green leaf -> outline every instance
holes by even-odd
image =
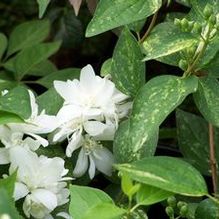
[[[207,194],[207,187],[203,178],[201,174],[193,167],[184,161],[177,158],[161,156],[157,156],[155,157],[150,157],[134,162],[130,164],[125,164],[115,165],[116,169],[122,172],[127,174],[134,180],[138,182],[153,186],[170,192],[175,193],[181,194],[187,196],[202,196]]]
[[[137,160],[138,160],[144,157],[153,156],[155,152],[158,140],[158,130],[156,130],[152,133],[150,138],[145,142],[137,152],[134,151],[134,145],[130,145],[129,138],[129,120],[126,120],[119,125],[119,129],[116,133],[113,146],[113,150],[116,161],[120,163],[131,162]]]
[[[210,165],[209,156],[210,158],[209,148],[208,123],[202,118],[193,114],[179,110],[176,111],[177,131],[178,143],[181,151],[184,157],[201,172],[206,175],[211,175],[210,170]],[[217,143],[219,139],[219,130],[215,129],[215,136],[216,155],[217,160],[219,160],[219,152],[218,148],[219,144]]]
[[[115,0],[101,0],[98,4],[98,5],[93,18],[89,24],[86,31],[86,37],[90,37],[123,25],[129,24],[136,21],[141,20],[151,15],[157,11],[161,6],[163,1],[159,0],[152,0],[154,1],[146,0],[119,0],[121,1]]]
[[[24,218],[20,216],[15,206],[15,204],[12,198],[7,192],[4,188],[0,188],[0,217],[3,215],[9,215],[10,218],[17,219],[21,219]]]
[[[115,83],[118,89],[122,91],[124,93],[131,96],[135,96],[141,86],[144,85],[145,79],[145,63],[142,62],[142,58],[143,58],[141,50],[138,43],[134,37],[131,33],[127,28],[124,28],[121,34],[113,53],[111,73],[113,80]]]
[[[219,127],[219,83],[216,79],[209,77],[204,77],[199,79],[199,84],[198,89],[196,93],[194,93],[194,99],[197,106],[199,110],[207,121],[208,121],[215,126]]]
[[[37,0],[37,2],[39,6],[39,18],[42,18],[50,2],[50,0]]]
[[[105,193],[102,191],[101,190],[89,187],[82,186],[70,185],[70,189],[71,199],[69,209],[70,214],[76,219],[82,219],[90,209],[98,205],[99,204],[107,203],[112,204],[113,202],[111,198]]]
[[[162,201],[166,199],[172,195],[172,193],[155,187],[153,186],[142,184],[136,195],[137,204],[140,205],[151,205]]]
[[[11,123],[21,123],[25,121],[22,119],[22,118],[15,114],[3,111],[0,110],[0,123],[1,125]]]
[[[78,79],[80,75],[80,69],[76,68],[66,68],[68,69],[59,70],[48,75],[38,80],[37,83],[41,84],[42,85],[47,88],[53,87],[53,84],[54,80],[68,81],[66,80],[70,79],[68,80]]]
[[[30,117],[31,113],[30,99],[28,91],[26,88],[19,86],[11,90],[5,95],[1,97],[0,98],[0,110],[16,114],[22,118],[22,119],[26,119]]]
[[[50,24],[48,20],[35,20],[33,21],[29,21],[21,24],[16,27],[12,32],[9,38],[9,46],[7,54],[7,56],[9,56],[18,51],[37,44],[43,41],[48,36],[50,29]]]
[[[26,74],[31,71],[31,69],[41,62],[46,60],[49,57],[54,54],[58,50],[60,46],[60,42],[54,42],[52,43],[46,43],[33,46],[27,48],[23,50],[17,55],[14,64],[15,62],[15,69],[16,73],[15,74],[17,79],[19,80]]]
[[[217,204],[213,201],[209,199],[206,199],[202,201],[198,206],[195,213],[195,219],[219,219],[219,208]]]
[[[103,203],[98,205],[97,205],[89,210],[88,211],[82,218],[83,219],[117,219],[121,219],[122,217],[126,212],[127,211],[123,209],[118,207],[113,204],[107,203]],[[75,219],[79,219],[77,218],[75,217]]]
[[[56,71],[57,71],[57,69],[55,65],[49,60],[44,60],[46,61],[43,61],[35,66],[30,70],[31,71],[27,73],[28,75],[39,76],[46,76]]]
[[[114,145],[114,150],[116,158],[120,161],[124,161],[128,162],[136,160],[141,158],[141,150],[147,150],[147,148],[144,148],[144,144],[151,141],[156,142],[155,132],[156,134],[160,125],[165,119],[177,106],[181,104],[186,97],[191,93],[195,92],[197,88],[198,80],[196,77],[181,78],[175,76],[165,75],[163,76],[156,77],[151,80],[144,86],[140,89],[134,101],[132,114],[130,118],[130,124],[123,125],[123,127],[120,127],[116,135]],[[127,159],[127,153],[129,154]],[[151,150],[154,151],[153,147]]]
[[[8,41],[6,36],[2,33],[0,33],[0,60],[1,60],[4,53],[7,47],[7,45]]]
[[[112,70],[111,71],[112,65],[112,58],[110,58],[106,60],[103,64],[101,68],[101,73],[100,73],[102,77],[107,76],[105,75],[111,74]]]
[[[10,197],[12,197],[14,192],[14,188],[17,174],[15,173],[17,172],[14,173],[6,178],[4,179],[0,179],[0,189],[2,189],[2,188],[6,190]]]
[[[40,111],[45,110],[46,114],[52,115],[56,115],[59,110],[62,106],[63,105],[63,101],[62,97],[58,94],[54,88],[52,88],[50,89],[39,96],[38,95],[37,100],[39,107],[39,112],[42,112]]]
[[[203,69],[205,71],[207,71],[209,76],[212,77],[219,78],[219,51],[215,56]]]
[[[171,22],[166,22],[159,24],[155,27],[147,38],[143,43],[143,52],[147,55],[144,59],[144,61],[150,60],[151,59],[155,59],[172,54],[176,52],[192,46],[193,44],[197,42],[197,41],[192,34],[187,32],[183,32]]]
[[[11,79],[8,80],[0,79],[0,92],[4,91],[5,90],[9,90],[17,86],[17,82],[13,81],[9,80]],[[0,73],[0,78],[3,74]],[[8,72],[5,73],[8,74]]]

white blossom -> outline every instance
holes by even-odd
[[[13,172],[17,170],[17,177],[15,185],[14,197],[16,201],[24,197],[23,210],[25,214],[29,219],[32,215],[33,218],[41,219],[52,218],[51,213],[56,207],[64,204],[68,202],[69,191],[66,187],[67,183],[63,181],[70,179],[64,176],[67,174],[68,170],[64,168],[64,160],[58,157],[52,158],[48,158],[44,156],[39,156],[35,153],[22,147],[15,147],[11,149],[10,158],[11,164],[9,170],[9,174],[15,173]]]
[[[66,150],[66,156],[71,157],[73,152],[81,147],[79,155],[73,175],[77,177],[81,176],[88,170],[90,178],[94,177],[96,168],[107,175],[111,174],[113,160],[113,156],[111,152],[100,144],[99,141],[104,141],[113,140],[116,129],[117,129],[119,120],[127,115],[131,107],[131,103],[127,101],[129,97],[122,93],[115,87],[114,83],[107,78],[103,78],[96,76],[91,66],[89,64],[81,70],[80,80],[74,79],[73,81],[69,80],[67,82],[59,81],[54,81],[54,86],[57,91],[64,99],[64,105],[59,111],[57,115],[60,125],[53,135],[53,142],[62,141],[67,138],[68,140],[68,144]]]

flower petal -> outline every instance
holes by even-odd
[[[66,155],[67,157],[71,157],[73,152],[81,146],[83,142],[82,130],[80,129],[76,131],[72,136],[70,140],[68,145],[67,146],[66,151]]]
[[[29,192],[29,191],[26,185],[22,183],[18,182],[16,182],[15,185],[14,194],[13,196],[15,200],[16,201],[26,196]]]
[[[88,172],[89,174],[90,179],[93,179],[95,175],[95,163],[92,157],[93,156],[89,156],[90,165],[89,168]]]
[[[9,149],[7,148],[0,148],[0,164],[2,165],[10,163],[9,154]]]
[[[95,164],[97,169],[101,172],[109,176],[112,174],[112,166],[114,162],[114,158],[112,153],[107,148],[103,147],[101,148],[97,148],[94,153],[93,152],[95,158],[94,159]]]
[[[74,168],[73,172],[73,176],[76,177],[80,177],[87,171],[88,165],[88,157],[85,153],[84,149],[82,148],[81,147],[80,153],[79,153],[75,168]]]

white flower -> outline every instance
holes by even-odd
[[[76,165],[73,171],[73,176],[78,177],[82,176],[87,170],[88,168],[88,172],[91,179],[95,176],[95,170],[96,168],[101,172],[109,176],[111,175],[112,171],[112,166],[114,162],[114,158],[112,153],[106,148],[102,146],[99,142],[95,140],[91,137],[89,135],[85,135],[85,137],[81,136],[79,143],[76,147],[81,147],[76,164]]]
[[[52,158],[48,158],[44,156],[38,157],[35,153],[28,150],[22,147],[15,147],[11,149],[10,155],[10,159],[11,163],[9,170],[9,174],[11,174],[17,170],[17,177],[15,185],[14,197],[16,201],[24,197],[23,209],[25,214],[28,218],[31,216],[38,219],[52,218],[50,214],[56,207],[64,204],[68,202],[69,190],[66,188],[67,184],[64,180],[69,180],[69,178],[63,177],[67,174],[68,170],[64,168],[64,160],[58,157]]]
[[[68,80],[67,82],[57,81],[54,82],[54,86],[58,93],[62,96],[65,101],[64,105],[71,105],[79,107],[81,111],[85,117],[90,117],[94,116],[94,119],[103,120],[109,120],[113,121],[117,124],[118,120],[118,116],[117,114],[118,110],[118,106],[125,101],[128,97],[115,88],[115,84],[106,78],[102,78],[98,76],[96,76],[91,65],[87,65],[81,70],[80,81],[76,79],[72,81]]]
[[[46,115],[44,109],[39,115],[38,103],[37,105],[35,97],[32,91],[28,90],[29,92],[31,108],[31,116],[27,119],[24,121],[27,123],[11,123],[7,125],[14,131],[21,132],[26,134],[30,136],[39,141],[44,146],[48,146],[48,141],[43,138],[37,134],[44,134],[49,133],[56,129],[58,126],[58,122],[55,116],[50,115]]]

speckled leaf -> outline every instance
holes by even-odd
[[[198,80],[195,76],[184,78],[177,77],[175,76],[166,75],[162,76],[156,77],[151,80],[143,87],[140,90],[134,101],[133,107],[133,111],[130,119],[129,138],[130,145],[133,145],[133,152],[138,151],[146,141],[148,141],[164,120],[177,106],[181,104],[184,99],[191,93],[195,92],[197,90]]]
[[[88,37],[90,37],[123,25],[129,24],[136,21],[141,20],[151,15],[157,11],[161,6],[163,1],[159,0],[152,0],[154,1],[146,0],[119,0],[121,1],[115,0],[101,0],[98,4],[98,5],[93,18],[89,24],[87,28],[86,35]]]
[[[70,79],[68,80],[78,79],[80,74],[80,69],[76,68],[66,68],[68,69],[59,70],[52,73],[38,80],[37,83],[41,84],[42,85],[47,88],[51,88],[53,85],[54,80],[68,81],[66,80]]]
[[[185,158],[203,174],[210,175],[209,148],[208,123],[202,118],[193,114],[179,110],[178,109],[176,113],[177,129],[177,134],[179,147],[181,152]],[[219,130],[215,128],[215,134],[214,132],[216,151],[216,157],[219,161],[219,135]]]
[[[26,88],[19,86],[11,90],[5,95],[1,97],[0,98],[0,110],[16,114],[22,118],[22,119],[26,119],[30,117],[31,113],[30,99],[28,91]]]
[[[197,106],[200,111],[206,120],[210,122],[212,124],[218,127],[219,127],[219,83],[216,79],[208,77],[204,77],[199,79],[199,83],[197,92],[194,95],[194,99]]]
[[[137,204],[140,205],[151,205],[164,200],[173,195],[172,194],[172,193],[168,191],[163,190],[153,186],[142,184],[136,195]]]
[[[139,45],[134,37],[131,33],[127,28],[124,28],[124,29],[121,34],[113,53],[111,74],[114,82],[119,90],[120,90],[124,93],[130,96],[135,96],[139,89],[144,83],[145,79],[145,63],[141,61],[143,57]]]
[[[116,169],[117,169],[123,173],[127,174],[134,180],[147,185],[151,185],[167,191],[188,196],[202,196],[208,194],[207,187],[205,182],[202,176],[196,169],[186,162],[178,158],[169,157],[161,156],[157,156],[153,157],[145,158],[144,159],[134,162],[130,164],[125,164],[115,165]]]
[[[153,29],[151,33],[143,43],[143,52],[146,54],[145,61],[152,59],[156,59],[165,56],[172,54],[176,52],[184,49],[193,45],[197,41],[192,34],[187,32],[183,32],[171,22],[166,22],[159,24]]]
[[[2,33],[0,33],[0,60],[1,60],[4,53],[7,47],[7,45],[8,41],[6,36]]]
[[[50,29],[50,25],[48,20],[36,20],[32,21],[29,21],[21,24],[16,27],[15,28],[9,38],[9,47],[8,49],[7,56],[9,56],[14,53],[20,50],[37,44],[41,42],[48,36]]]
[[[219,219],[219,209],[218,204],[216,204],[213,200],[209,199],[206,199],[202,201],[198,206],[195,213],[195,219]]]
[[[120,163],[130,162],[141,159],[141,158],[146,157],[153,156],[155,152],[157,146],[158,138],[158,129],[153,132],[155,133],[152,133],[150,138],[145,142],[137,152],[135,150],[135,146],[134,144],[130,144],[129,139],[129,120],[126,120],[120,124],[119,128],[117,132],[114,140],[113,151],[117,162]]]

